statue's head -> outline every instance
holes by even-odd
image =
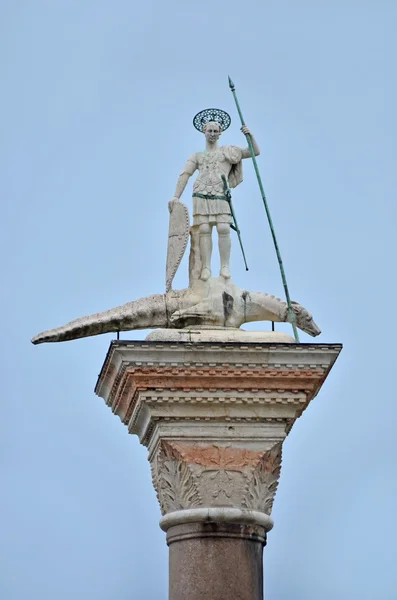
[[[215,138],[210,141],[216,141],[219,137],[221,133],[229,127],[231,123],[230,115],[221,109],[213,108],[205,109],[196,114],[193,120],[194,127],[199,131],[205,134],[205,135],[208,140],[210,135]]]
[[[203,127],[203,132],[207,140],[211,142],[216,142],[219,138],[222,132],[222,129],[220,124],[214,121],[208,121]]]

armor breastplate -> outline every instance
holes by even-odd
[[[206,152],[198,153],[197,157],[199,172],[199,174],[193,186],[193,192],[208,195],[223,195],[223,183],[221,177],[222,173],[227,176],[229,168],[229,164],[225,159],[222,149],[210,153]]]

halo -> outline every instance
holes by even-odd
[[[228,113],[222,110],[214,108],[210,108],[201,111],[194,116],[193,123],[194,127],[199,131],[202,132],[205,125],[209,122],[214,122],[218,123],[223,131],[224,131],[230,126],[231,122],[231,118]]]

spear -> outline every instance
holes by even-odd
[[[283,286],[287,303],[290,320],[293,330],[295,341],[299,344],[299,339],[294,312],[293,311],[288,288],[286,277],[279,247],[277,241],[273,224],[268,204],[264,190],[254,151],[250,135],[245,133],[252,159],[260,190],[270,229],[280,269]],[[229,86],[233,95],[242,126],[245,126],[245,122],[236,94],[234,84],[229,75]]]
[[[226,178],[222,173],[221,178],[223,182],[224,192],[226,199],[229,204],[230,210],[232,216],[233,222],[230,226],[237,234],[241,249],[246,270],[247,271],[249,270],[246,259],[244,248],[242,242],[241,236],[233,206],[232,201],[231,193],[227,183]]]

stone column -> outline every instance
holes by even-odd
[[[265,529],[257,525],[246,525],[237,523],[217,522],[214,514],[214,521],[187,524],[170,527],[167,532],[167,540],[170,550],[169,573],[170,589],[169,600],[231,600],[263,600],[263,547],[265,540]]]
[[[340,345],[313,344],[180,342],[133,341],[116,341],[111,344],[95,390],[148,449],[154,484],[162,511],[161,528],[166,531],[170,554],[170,600],[263,600],[262,551],[273,522],[270,516],[281,468],[282,443],[295,422],[318,392],[341,349]]]

